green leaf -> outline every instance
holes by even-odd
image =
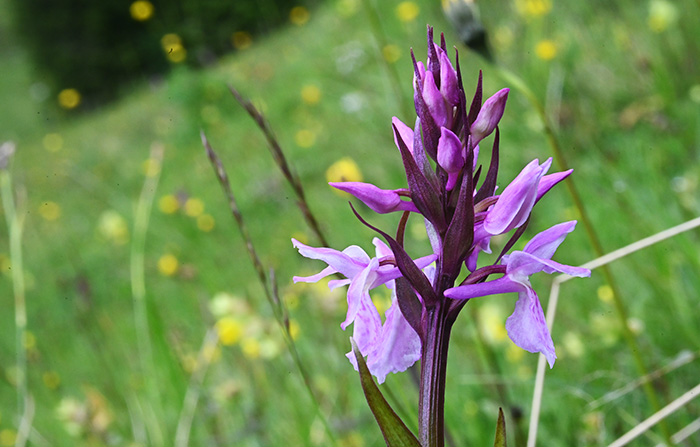
[[[499,408],[499,414],[498,418],[495,438],[494,447],[507,447],[506,438],[506,428],[504,416],[502,409],[503,408]]]
[[[353,352],[357,361],[362,387],[368,404],[381,430],[388,447],[421,447],[417,439],[393,410],[381,393],[374,381],[361,353],[354,340],[350,338],[352,345]]]

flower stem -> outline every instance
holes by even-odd
[[[446,372],[449,341],[452,324],[452,320],[447,318],[447,306],[441,303],[426,311],[426,329],[422,349],[419,412],[419,438],[423,447],[444,447],[444,407]]]

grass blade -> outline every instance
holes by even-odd
[[[146,390],[148,397],[148,404],[156,414],[163,414],[160,407],[161,397],[155,374],[156,369],[153,357],[153,348],[151,343],[147,304],[145,293],[145,269],[144,264],[146,236],[151,211],[160,175],[160,167],[162,163],[164,149],[162,144],[154,143],[151,147],[149,162],[156,164],[157,168],[148,171],[135,211],[133,236],[130,255],[130,276],[139,359],[146,386]],[[148,424],[150,440],[153,445],[164,445],[163,433],[156,417],[146,419],[151,422]]]

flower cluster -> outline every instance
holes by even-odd
[[[519,293],[515,309],[505,324],[513,343],[528,351],[544,353],[551,367],[557,357],[538,297],[529,282],[529,276],[539,271],[564,273],[574,276],[590,276],[590,270],[560,264],[551,260],[556,249],[576,225],[575,221],[558,224],[534,236],[522,250],[507,254],[524,232],[534,205],[555,185],[567,177],[572,171],[548,174],[552,160],[533,160],[498,195],[499,137],[498,124],[503,114],[509,90],[504,88],[482,103],[482,80],[480,74],[473,100],[467,105],[458,59],[455,68],[448,56],[444,36],[438,46],[429,27],[427,63],[414,61],[414,100],[417,117],[412,128],[393,117],[394,139],[405,167],[408,189],[385,190],[371,184],[358,182],[330,183],[334,187],[351,194],[377,213],[404,212],[395,238],[369,225],[355,212],[359,219],[383,236],[388,245],[375,238],[376,256],[372,258],[356,245],[341,251],[325,248],[313,248],[292,240],[302,256],[323,261],[329,266],[311,277],[294,277],[295,281],[314,282],[336,272],[347,278],[330,280],[330,288],[348,284],[348,312],[342,328],[354,323],[354,338],[372,373],[382,383],[389,372],[403,371],[421,358],[425,361],[445,362],[450,329],[459,312],[470,298],[509,292]],[[414,260],[406,252],[403,246],[403,235],[409,215],[421,215],[434,253]],[[383,285],[392,289],[392,302],[383,322],[370,297],[370,290]],[[479,266],[479,254],[490,253],[491,237],[514,232],[493,265]],[[480,143],[495,132],[488,169],[484,173],[478,159]],[[457,284],[458,277],[466,278]]]

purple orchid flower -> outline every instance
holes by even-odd
[[[402,371],[421,359],[419,429],[420,445],[444,446],[443,422],[446,364],[451,328],[468,298],[518,291],[515,310],[506,323],[506,329],[515,344],[531,352],[542,352],[552,367],[556,359],[554,345],[538,298],[529,281],[531,275],[540,271],[565,273],[574,276],[590,276],[590,270],[561,264],[551,260],[557,248],[576,225],[575,221],[560,224],[538,234],[521,250],[506,254],[522,235],[535,205],[551,188],[571,174],[571,170],[547,175],[552,162],[551,158],[540,164],[537,159],[528,164],[508,186],[499,191],[500,134],[498,126],[504,112],[509,90],[504,88],[482,103],[483,88],[481,72],[472,100],[467,101],[459,64],[450,62],[443,35],[438,46],[433,41],[433,29],[428,27],[428,62],[416,61],[413,51],[415,122],[413,129],[394,116],[392,120],[393,135],[406,173],[407,189],[385,190],[368,183],[331,183],[334,187],[350,193],[376,212],[411,211],[400,218],[395,237],[368,223],[352,208],[359,220],[382,236],[387,244],[375,238],[376,256],[371,257],[356,245],[341,251],[306,246],[293,239],[293,244],[303,256],[324,261],[329,266],[309,277],[295,277],[294,281],[315,282],[333,273],[341,273],[345,278],[328,281],[331,288],[347,285],[348,314],[340,326],[344,330],[353,323],[354,339],[372,374],[382,383],[389,373]],[[408,219],[415,218],[423,218],[433,254],[415,260],[405,251],[404,236]],[[477,268],[480,254],[491,251],[491,237],[516,230],[505,245],[499,264]],[[384,284],[392,290],[392,304],[382,319],[370,295],[371,290]],[[491,134],[495,132],[488,169],[482,170],[478,160],[480,144]],[[357,358],[348,354],[351,363],[357,368]],[[466,280],[456,287],[456,283],[466,272]]]
[[[506,329],[512,341],[518,346],[530,352],[540,352],[544,354],[551,368],[554,364],[556,357],[554,346],[538,297],[529,281],[529,276],[540,271],[550,274],[557,272],[579,277],[590,277],[590,270],[561,264],[551,260],[551,258],[568,233],[574,230],[577,221],[571,221],[556,225],[538,234],[529,241],[522,251],[515,251],[503,257],[502,263],[505,267],[505,275],[501,278],[486,282],[459,286],[445,291],[445,296],[454,299],[466,299],[503,293],[518,292],[519,297],[512,315],[507,319]]]

